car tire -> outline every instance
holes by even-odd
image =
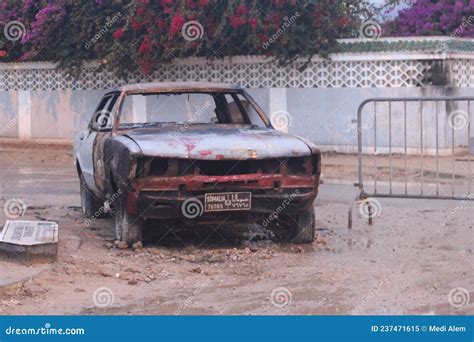
[[[300,244],[309,243],[313,243],[315,236],[315,214],[314,207],[310,209],[298,214],[288,214],[286,219],[287,227],[290,231],[289,240],[294,243]]]
[[[101,216],[101,210],[102,205],[101,201],[97,199],[87,187],[85,181],[84,177],[81,173],[80,178],[80,185],[81,205],[83,213],[89,219],[93,218],[97,218]]]
[[[135,215],[131,215],[127,212],[125,202],[126,196],[121,196],[116,200],[115,221],[115,234],[117,240],[126,242],[130,246],[137,242],[142,241],[142,236],[143,222],[141,218]]]

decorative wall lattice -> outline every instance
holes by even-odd
[[[147,76],[135,75],[129,79],[127,83],[138,82],[163,81],[207,81],[212,82],[235,83],[247,88],[271,88],[275,87],[308,88],[321,87],[325,88],[338,87],[409,87],[420,86],[425,71],[430,68],[433,62],[429,60],[391,60],[369,61],[312,61],[304,69],[305,62],[296,62],[290,66],[282,67],[272,63],[250,58],[246,61],[234,63],[220,61],[206,62],[201,60],[185,61],[164,65],[156,74]],[[79,90],[112,89],[125,83],[110,72],[100,71],[91,67],[85,68],[78,79],[73,79],[62,70],[38,63],[38,67],[22,68],[20,64],[17,68],[0,68],[0,90],[64,90],[68,89]],[[472,81],[463,81],[467,77],[471,77],[463,70],[467,67],[463,64],[458,67],[457,72],[464,77],[462,82],[472,83]],[[473,70],[472,62],[467,66]]]
[[[453,61],[451,72],[451,77],[454,86],[459,87],[474,87],[474,60],[466,59],[461,59]]]

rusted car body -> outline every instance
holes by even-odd
[[[188,83],[157,83],[128,85],[106,94],[100,103],[87,130],[79,133],[75,143],[76,166],[81,183],[81,201],[84,213],[89,217],[95,217],[105,201],[115,210],[117,238],[130,244],[140,240],[143,223],[149,219],[166,220],[179,220],[197,225],[220,222],[260,222],[269,227],[284,225],[291,233],[287,236],[294,242],[311,242],[314,236],[314,220],[313,203],[317,195],[321,168],[320,152],[312,143],[300,138],[275,130],[264,112],[244,90],[232,84]]]

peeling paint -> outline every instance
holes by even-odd
[[[260,204],[260,211],[268,204],[268,199],[279,200],[286,198],[288,193],[297,189],[303,193],[300,199],[301,209],[309,207],[317,196],[320,173],[320,152],[313,144],[294,136],[272,129],[264,112],[262,119],[269,127],[260,127],[248,124],[190,124],[181,123],[122,129],[118,127],[121,105],[126,94],[157,92],[232,92],[245,93],[242,89],[234,86],[200,83],[161,84],[130,85],[119,89],[121,93],[114,126],[111,131],[98,132],[93,145],[94,180],[99,191],[104,199],[118,188],[125,191],[128,211],[137,213],[142,194],[161,191],[167,195],[166,199],[175,205],[193,192],[211,191],[250,191],[257,197],[265,198]],[[147,200],[154,199],[153,195],[148,195]]]

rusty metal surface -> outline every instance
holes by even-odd
[[[164,92],[177,91],[181,92],[192,91],[217,92],[219,91],[224,92],[229,92],[240,91],[243,89],[237,85],[231,84],[220,83],[200,82],[154,82],[152,83],[145,83],[131,84],[120,87],[118,91],[127,93],[132,94],[132,93],[153,92]]]
[[[104,144],[107,140],[110,135],[109,133],[101,133],[96,135],[93,145],[93,160],[94,176],[94,180],[98,190],[103,193],[106,189],[107,184],[106,181],[107,174],[106,173],[106,168],[105,161],[108,160],[104,158]]]
[[[220,159],[259,159],[298,156],[311,156],[310,148],[301,140],[293,136],[271,129],[239,125],[194,125],[181,132],[178,130],[184,125],[167,125],[162,127],[149,128],[144,130],[138,129],[128,131],[123,134],[133,140],[140,148],[143,155],[150,156],[201,159],[205,160]]]
[[[319,176],[286,176],[279,174],[270,175],[254,174],[249,175],[215,176],[199,176],[163,177],[154,177],[139,179],[133,184],[133,188],[137,191],[150,190],[162,190],[166,191],[179,189],[180,185],[186,185],[186,190],[196,190],[209,188],[224,187],[232,186],[244,189],[274,189],[277,181],[280,188],[303,188],[301,187],[313,188],[316,193],[319,182]]]
[[[317,194],[321,169],[320,153],[314,144],[303,139],[273,129],[266,115],[254,100],[238,86],[226,84],[194,82],[180,83],[152,83],[127,85],[114,92],[120,92],[118,103],[114,110],[115,121],[112,130],[98,131],[93,146],[94,179],[100,193],[98,197],[105,199],[119,188],[128,194],[128,202],[135,207],[141,191],[164,191],[174,189],[181,191],[183,187],[189,190],[203,190],[209,184],[226,187],[231,186],[236,189],[261,190],[266,189],[271,191],[304,188],[309,191],[309,198],[314,200]],[[126,94],[155,93],[160,92],[172,93],[201,92],[224,92],[228,93],[237,92],[245,96],[255,108],[267,127],[260,127],[248,124],[206,124],[164,123],[146,127],[128,128],[119,128],[120,112]],[[196,173],[188,175],[181,175],[176,172],[158,176],[143,175],[140,168],[146,158],[169,158],[175,160],[208,161],[251,161],[275,159],[282,167],[264,175],[260,169],[257,173],[237,174],[205,175]],[[286,159],[304,156],[302,166],[306,170],[301,175],[290,175]],[[316,160],[318,168],[313,170],[312,160]],[[185,194],[181,193],[179,199]]]

